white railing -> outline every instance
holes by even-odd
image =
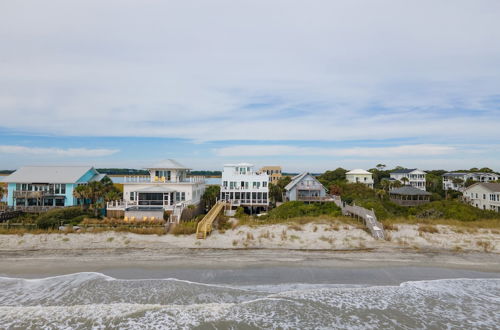
[[[188,177],[178,181],[168,180],[165,178],[152,177],[148,175],[149,176],[125,176],[124,179],[124,183],[205,183],[205,177],[203,176],[194,176]]]
[[[124,183],[144,183],[151,182],[151,176],[147,175],[149,176],[125,176],[124,179]]]

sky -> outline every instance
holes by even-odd
[[[258,0],[163,1],[143,0],[28,1],[0,1],[0,169],[14,169],[24,165],[93,165],[97,167],[143,168],[170,157],[194,169],[220,170],[225,163],[248,162],[257,165],[281,165],[287,172],[310,171],[316,172],[338,168],[371,168],[378,164],[426,169],[459,169],[487,166],[500,172],[500,0],[363,0],[334,1]]]

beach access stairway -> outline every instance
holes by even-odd
[[[223,201],[218,201],[220,202],[217,202],[197,225],[196,237],[199,239],[205,239],[207,236],[212,230],[212,225],[221,211],[223,210],[226,205],[227,204]]]
[[[350,205],[343,201],[342,201],[340,196],[332,196],[336,205],[340,207],[343,215],[348,216],[354,217],[361,220],[369,230],[372,236],[376,239],[384,239],[385,237],[383,226],[378,220],[373,209],[371,210],[355,205],[357,204]]]

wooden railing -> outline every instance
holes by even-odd
[[[210,232],[212,231],[212,225],[215,220],[220,212],[223,210],[226,205],[227,204],[223,201],[218,201],[205,216],[198,224],[197,227],[196,237],[199,239],[205,239]]]

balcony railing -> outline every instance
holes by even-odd
[[[192,176],[178,180],[180,181],[167,180],[167,178],[161,177],[152,177],[148,175],[149,176],[125,176],[124,179],[124,183],[205,183],[205,180],[206,181],[204,176]]]
[[[49,195],[48,192],[42,191],[23,191],[17,190],[13,192],[13,194],[14,198],[19,199],[23,199],[21,198],[28,199],[33,199],[41,198],[47,195]]]

